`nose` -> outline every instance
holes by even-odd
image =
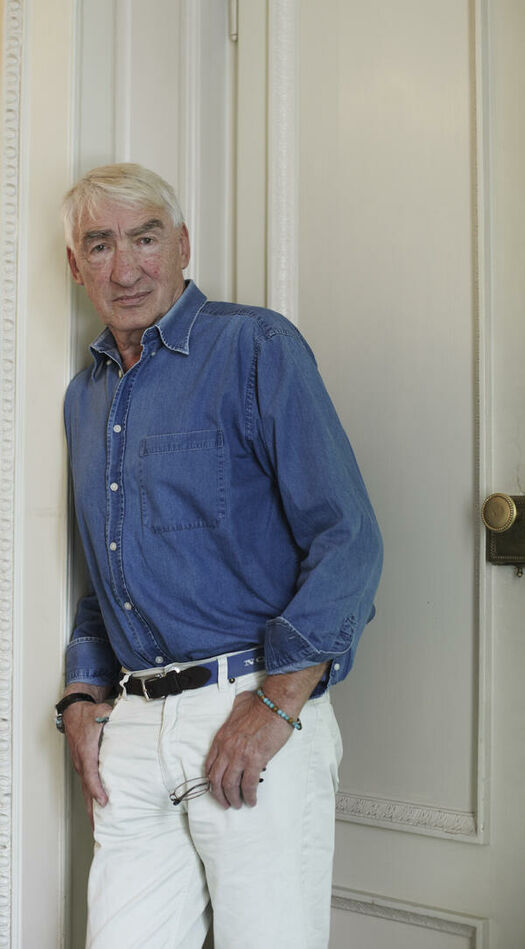
[[[132,286],[136,283],[140,276],[140,269],[134,256],[132,248],[126,247],[116,247],[113,256],[113,262],[111,277],[113,282],[121,286],[128,287]]]

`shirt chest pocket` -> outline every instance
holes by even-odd
[[[219,430],[198,431],[152,435],[145,438],[140,442],[140,482],[142,522],[145,527],[156,533],[195,528],[216,528],[226,512],[223,433]]]

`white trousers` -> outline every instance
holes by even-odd
[[[257,688],[264,674],[255,672],[228,682],[225,662],[221,658],[218,684],[149,702],[141,697],[123,695],[117,702],[104,729],[100,753],[100,772],[110,801],[103,809],[95,803],[95,851],[89,880],[87,949],[202,949],[213,909],[214,949],[324,949],[328,946],[334,830],[334,802],[342,742],[328,695],[309,701],[301,712],[303,731],[292,731],[287,743],[268,764],[255,808],[222,809],[209,792],[174,807],[169,796],[176,786],[203,775],[204,761],[215,733],[228,716],[238,691]]]

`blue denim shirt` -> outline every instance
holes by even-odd
[[[94,592],[81,600],[67,653],[66,682],[115,683],[120,665],[132,670],[175,662],[195,660],[262,644],[269,674],[294,671],[330,659],[329,684],[343,678],[351,667],[360,632],[373,614],[373,598],[380,575],[382,550],[379,531],[351,448],[320,377],[311,351],[297,329],[281,315],[259,308],[209,302],[191,281],[169,312],[143,334],[141,359],[125,374],[112,333],[106,328],[92,345],[93,365],[72,379],[66,395],[65,416],[77,518]]]

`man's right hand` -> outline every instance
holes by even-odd
[[[112,708],[111,704],[103,700],[108,690],[98,687],[83,688],[76,683],[76,688],[67,688],[66,695],[73,692],[88,691],[97,700],[97,704],[89,702],[76,702],[67,707],[63,714],[63,722],[73,765],[81,779],[82,789],[90,822],[93,829],[93,798],[103,807],[109,799],[100,780],[99,769],[99,748],[103,724],[96,722],[96,718],[108,716]]]

